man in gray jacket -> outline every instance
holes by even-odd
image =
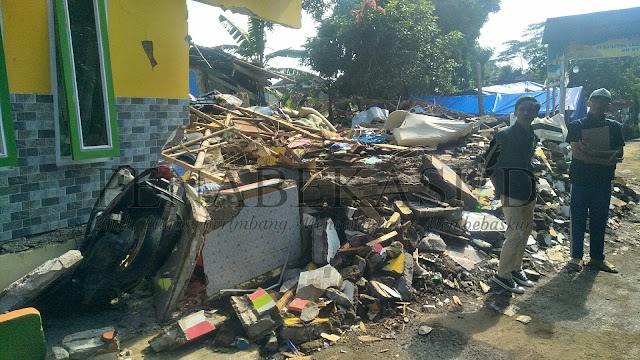
[[[517,120],[515,124],[497,133],[492,140],[485,159],[487,166],[487,171],[491,173],[490,178],[494,186],[496,195],[500,198],[507,228],[499,262],[498,270],[492,280],[497,284],[505,289],[518,294],[524,293],[522,286],[533,287],[533,282],[527,277],[522,268],[523,257],[528,238],[532,230],[533,217],[537,194],[536,189],[536,181],[531,162],[538,140],[533,131],[531,124],[538,114],[541,105],[533,96],[523,96],[516,101],[515,110]]]

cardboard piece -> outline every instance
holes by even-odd
[[[610,151],[610,140],[609,127],[604,125],[604,127],[587,129],[582,129],[582,139],[592,150],[601,151]]]

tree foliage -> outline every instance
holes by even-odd
[[[571,65],[579,65],[579,73],[569,72],[569,86],[583,86],[586,94],[588,94],[598,88],[605,87],[611,91],[614,102],[623,103],[631,107],[631,114],[630,118],[632,123],[637,124],[638,114],[640,107],[640,57],[632,56],[627,57],[596,59],[592,59],[573,61]]]
[[[453,78],[453,85],[459,90],[467,90],[474,88],[476,75],[476,63],[486,64],[493,53],[489,48],[479,52],[477,41],[480,35],[480,30],[487,21],[490,14],[500,10],[500,0],[431,0],[435,7],[434,14],[438,17],[437,23],[443,34],[455,31],[460,32],[463,37],[452,51],[452,56],[457,64]],[[484,56],[478,57],[481,52],[485,56],[490,51],[489,57]]]
[[[547,63],[547,46],[541,43],[545,22],[541,22],[529,25],[523,33],[523,40],[511,40],[506,42],[508,48],[501,52],[496,59],[498,62],[509,63],[511,68],[520,71],[526,79],[543,83],[547,76],[546,61]]]
[[[317,36],[309,40],[304,46],[309,55],[305,62],[324,77],[336,79],[335,86],[343,96],[355,95],[366,97],[381,97],[390,98],[419,93],[445,93],[452,90],[453,70],[456,65],[451,56],[451,49],[455,47],[461,36],[459,32],[442,33],[436,23],[433,4],[427,0],[373,0],[343,0],[336,4],[333,14],[319,26]]]
[[[221,14],[218,20],[232,37],[236,43],[232,45],[223,45],[219,47],[226,51],[234,53],[248,61],[264,68],[265,61],[266,29],[272,28],[272,24],[253,17],[249,17],[248,28],[246,31]]]

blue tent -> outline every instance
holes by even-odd
[[[546,92],[544,91],[527,92],[523,93],[502,93],[487,95],[483,95],[485,114],[497,116],[507,115],[514,112],[517,99],[525,95],[529,95],[535,97],[541,104],[541,111],[539,115],[544,116],[546,109]],[[474,115],[479,115],[478,106],[477,95],[462,95],[460,96],[413,96],[412,98],[418,99],[454,110]],[[567,88],[566,101],[567,108],[571,111],[569,122],[586,116],[587,110],[585,95],[582,87],[575,87],[573,88]],[[557,112],[559,107],[559,91],[555,91],[555,110],[550,108],[551,113]]]

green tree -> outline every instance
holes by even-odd
[[[375,0],[344,0],[336,4],[332,15],[319,26],[317,36],[309,40],[305,45],[309,57],[304,62],[326,79],[335,79],[334,87],[341,95],[348,96],[378,97],[391,98],[413,94],[438,93],[447,93],[453,89],[453,69],[457,66],[451,57],[451,50],[460,38],[460,32],[453,32],[442,34],[436,23],[433,5],[429,0],[393,0],[376,2]]]
[[[544,83],[547,76],[546,62],[547,60],[547,46],[541,43],[545,22],[541,22],[529,25],[523,33],[523,40],[511,40],[506,42],[507,48],[499,54],[496,60],[503,63],[509,63],[512,68],[519,69],[522,74],[529,80]]]
[[[640,108],[640,57],[620,57],[618,58],[592,59],[574,61],[571,65],[579,65],[579,71],[578,73],[569,72],[569,86],[583,86],[586,94],[598,88],[605,87],[611,91],[614,102],[629,104],[631,108],[630,120],[631,124],[638,125],[638,115]]]
[[[459,90],[468,90],[473,88],[475,84],[478,49],[477,39],[480,37],[480,30],[486,22],[490,14],[499,11],[500,7],[500,0],[431,0],[435,7],[434,15],[438,16],[437,23],[443,34],[449,33],[453,31],[457,31],[461,33],[463,37],[452,51],[452,57],[457,64],[453,78],[453,85]],[[485,67],[486,61],[480,62]]]
[[[246,31],[221,14],[219,17],[219,21],[236,42],[236,44],[218,46],[224,50],[236,54],[248,61],[253,63],[258,66],[264,67],[265,63],[266,29],[272,28],[273,24],[264,21],[253,17],[249,17],[248,28]]]

